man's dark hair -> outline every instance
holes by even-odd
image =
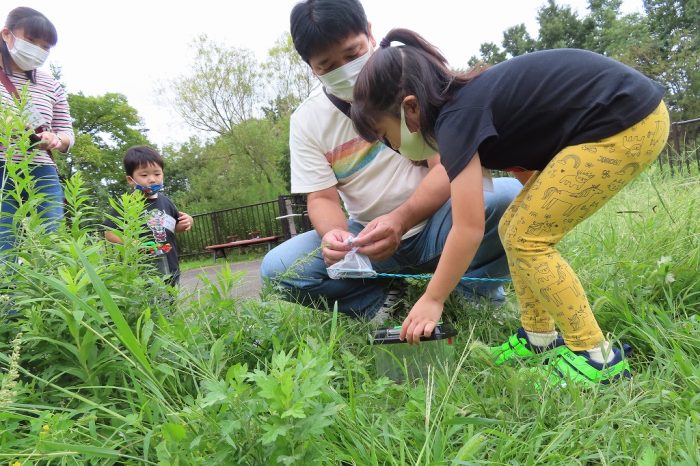
[[[6,20],[5,25],[12,33],[22,30],[27,39],[40,39],[45,41],[52,47],[56,45],[58,39],[56,28],[46,16],[34,9],[27,7],[17,7],[10,12]],[[12,74],[11,57],[8,47],[4,40],[0,40],[0,57],[6,74]],[[35,70],[24,71],[25,76],[33,83],[36,83]]]
[[[131,147],[127,150],[123,160],[123,164],[127,175],[132,176],[135,170],[141,167],[145,167],[154,164],[160,166],[163,170],[165,164],[162,156],[154,149],[147,146],[142,145]]]
[[[352,34],[368,33],[368,24],[364,9],[358,0],[304,0],[293,7],[290,16],[290,30],[295,48],[304,61],[309,62],[310,57],[325,50],[330,46],[335,45]]]

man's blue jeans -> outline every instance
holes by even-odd
[[[55,231],[64,215],[64,194],[59,179],[56,167],[52,165],[35,165],[31,170],[30,174],[34,180],[34,188],[37,193],[43,194],[44,198],[38,206],[38,212],[42,217],[46,226],[46,231]],[[2,251],[13,248],[15,244],[15,229],[12,224],[13,216],[17,209],[16,201],[8,195],[8,191],[14,190],[14,183],[7,175],[4,162],[0,162],[0,188],[4,187],[4,192],[0,191],[1,202],[0,207],[0,256],[2,255]],[[22,192],[23,199],[27,200],[27,192]]]
[[[346,279],[332,280],[328,276],[320,249],[321,239],[315,231],[309,231],[294,237],[271,250],[264,258],[261,267],[262,280],[270,280],[284,291],[287,299],[311,306],[324,299],[331,305],[337,301],[339,311],[351,316],[372,318],[380,308],[386,297],[387,282],[379,279]],[[393,256],[386,260],[372,263],[374,270],[383,273],[432,273],[435,269],[452,225],[451,204],[449,200],[429,219],[421,233],[403,241]],[[493,178],[494,191],[484,191],[486,227],[483,240],[465,276],[475,278],[500,278],[509,276],[507,261],[498,233],[498,223],[505,210],[523,187],[517,180],[510,178]],[[496,300],[503,299],[499,282],[477,282],[461,281],[457,289],[466,297],[472,299],[481,296]],[[353,235],[357,235],[365,227],[349,219],[348,228]]]

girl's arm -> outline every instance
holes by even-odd
[[[421,335],[430,336],[442,314],[445,300],[458,283],[474,257],[483,237],[485,225],[482,174],[479,156],[475,154],[471,161],[451,183],[452,215],[453,223],[435,273],[422,297],[416,302],[403,323],[400,336],[407,339],[409,343],[419,343]]]

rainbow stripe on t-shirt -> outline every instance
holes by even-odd
[[[361,138],[357,137],[348,141],[341,145],[326,153],[325,156],[332,168],[339,183],[350,177],[372,162],[385,147],[381,142],[370,143]]]

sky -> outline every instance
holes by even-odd
[[[123,93],[142,118],[150,140],[160,146],[185,142],[194,133],[156,92],[159,86],[187,72],[193,60],[191,43],[197,37],[205,33],[212,39],[225,45],[252,50],[260,62],[265,60],[268,51],[279,37],[289,30],[289,13],[298,0],[198,0],[193,2],[180,0],[122,0],[118,1],[82,0],[57,1],[53,0],[1,0],[0,15],[3,25],[9,11],[18,6],[29,6],[45,14],[57,26],[59,42],[52,50],[46,68],[52,63],[62,68],[62,81],[70,92],[97,95],[113,92]],[[532,36],[537,37],[537,11],[547,0],[491,0],[485,2],[470,0],[362,0],[377,42],[392,27],[405,27],[416,30],[441,49],[452,66],[465,68],[470,56],[477,55],[481,43],[491,41],[500,44],[503,30],[523,22]],[[558,5],[568,5],[582,16],[586,14],[587,0],[557,0]],[[622,13],[643,12],[642,0],[623,0]]]

